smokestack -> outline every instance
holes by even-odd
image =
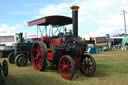
[[[23,33],[20,33],[19,36],[21,42],[23,42]]]
[[[72,17],[73,29],[73,33],[76,38],[78,37],[78,11],[79,7],[77,6],[73,6],[71,7],[72,11]]]

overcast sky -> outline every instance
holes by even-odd
[[[72,16],[70,7],[73,5],[77,5],[80,7],[79,12],[79,35],[90,35],[88,36],[94,35],[98,36],[107,34],[111,34],[111,35],[120,33],[124,33],[124,27],[123,16],[121,11],[124,10],[128,11],[128,0],[0,0],[0,32],[24,32],[33,33],[36,31],[35,27],[29,27],[27,26],[27,22],[38,18],[50,15],[65,15],[70,17]],[[127,31],[128,29],[128,13],[126,15],[127,25]]]

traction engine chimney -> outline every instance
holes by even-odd
[[[19,38],[22,43],[23,41],[23,33],[19,33]]]
[[[79,7],[77,6],[73,6],[71,7],[72,11],[72,17],[73,29],[73,34],[77,39],[78,35],[78,11]]]

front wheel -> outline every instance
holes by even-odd
[[[27,63],[27,59],[26,55],[22,54],[20,54],[16,56],[15,61],[16,65],[19,66],[25,66]]]
[[[80,72],[84,75],[88,77],[93,76],[96,70],[96,63],[94,58],[90,55],[86,55],[82,56],[80,63],[81,62]]]
[[[59,71],[61,75],[64,79],[69,79],[70,81],[73,77],[75,72],[75,64],[73,59],[71,59],[73,58],[68,55],[63,55],[65,56],[62,56],[59,62]]]

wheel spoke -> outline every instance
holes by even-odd
[[[37,60],[36,56],[35,58],[32,59]]]
[[[67,65],[69,61],[70,62],[66,57],[65,60],[65,61]]]
[[[65,75],[68,73],[65,71],[64,74]]]
[[[71,65],[63,65],[67,68],[71,68],[73,66]]]
[[[60,63],[62,64],[59,65],[64,66],[65,64]]]
[[[37,49],[33,48],[32,48],[34,52],[37,52]]]
[[[74,69],[75,71],[74,67],[75,69],[74,65],[75,66],[73,62],[73,59],[69,56],[65,55],[67,56],[62,56],[61,60],[60,58],[59,66],[60,64],[59,70],[61,74],[64,79],[71,79],[72,78],[74,74]]]
[[[46,61],[45,63],[46,60],[46,55],[45,57],[46,51],[45,47],[44,49],[45,45],[45,44],[41,42],[36,41],[33,45],[32,48],[32,59],[33,67],[37,70],[44,71],[46,67],[45,66]],[[43,52],[44,52],[44,53],[43,54]]]
[[[62,62],[65,66],[65,62],[63,58]]]
[[[67,61],[67,66],[70,62],[71,61]]]
[[[40,46],[37,47],[37,51],[39,54],[40,50]]]
[[[69,72],[69,76],[73,75],[72,74],[71,72],[73,71]]]
[[[41,57],[42,55],[42,51],[41,47],[38,47],[38,52]]]
[[[81,65],[81,67],[87,67],[87,65]]]
[[[89,64],[89,67],[92,67],[93,65],[94,64]]]
[[[35,61],[35,65],[37,66],[38,65],[38,61]]]
[[[68,68],[65,68],[69,71],[72,72],[72,69]]]
[[[80,60],[82,61],[81,64],[82,64],[80,68],[80,71],[83,75],[88,76],[92,76],[93,75],[95,71],[95,66],[94,68],[95,64],[95,61],[93,57],[91,56],[83,56],[86,57]]]

